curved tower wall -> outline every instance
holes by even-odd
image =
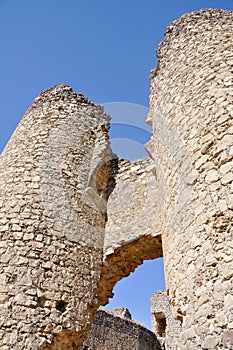
[[[166,332],[166,349],[178,350],[213,349],[230,349],[232,345],[232,315],[230,310],[233,303],[231,278],[233,270],[232,265],[232,215],[233,203],[232,186],[233,174],[232,170],[233,146],[233,11],[206,9],[188,14],[168,26],[165,38],[158,50],[158,66],[151,74],[151,110],[148,120],[153,126],[153,138],[150,143],[156,166],[158,186],[161,190],[159,199],[162,209],[160,217],[167,287],[173,318],[177,321],[178,333]]]
[[[77,94],[67,85],[59,85],[40,94],[26,113],[0,158],[0,314],[0,343],[4,350],[13,349],[76,350],[80,349],[99,305],[106,305],[116,283],[131,272],[146,259],[150,259],[162,256],[162,249],[160,232],[153,232],[158,210],[157,204],[158,191],[153,171],[153,161],[147,159],[131,163],[117,158],[111,152],[108,139],[109,117],[104,112],[102,106],[96,106],[81,94]],[[140,221],[140,213],[144,217]]]
[[[53,349],[76,349],[81,346],[85,332],[92,319],[98,305],[95,291],[99,278],[102,261],[102,254],[106,214],[101,206],[105,201],[108,178],[107,160],[110,153],[107,133],[109,126],[109,118],[100,106],[96,106],[81,95],[77,95],[66,85],[60,85],[42,93],[34,102],[25,115],[0,158],[1,169],[0,174],[0,204],[1,208],[0,225],[1,229],[0,254],[0,287],[1,319],[0,342],[2,349],[35,349],[48,348],[54,337]],[[101,192],[98,179],[101,175]]]

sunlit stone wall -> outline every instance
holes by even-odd
[[[204,10],[186,15],[168,27],[165,39],[158,49],[158,65],[151,77],[151,109],[148,120],[153,126],[153,138],[147,147],[152,159],[130,163],[112,156],[108,139],[109,118],[100,106],[96,106],[81,94],[74,93],[70,87],[59,85],[39,95],[25,115],[0,158],[0,350],[80,350],[84,339],[99,305],[107,303],[115,283],[130,273],[144,260],[164,256],[167,288],[165,314],[169,315],[168,328],[159,328],[167,350],[232,349],[233,344],[232,293],[232,216],[233,202],[232,189],[233,128],[232,124],[233,110],[233,12],[219,10]]]
[[[0,157],[0,262],[0,338],[1,350],[15,349],[79,350],[99,306],[107,303],[115,283],[133,271],[145,259],[162,256],[161,238],[158,233],[153,235],[153,221],[157,208],[150,193],[157,193],[156,182],[153,172],[153,162],[149,159],[131,163],[117,158],[113,155],[109,146],[108,133],[110,117],[104,113],[103,107],[95,105],[81,94],[77,94],[67,85],[59,85],[40,94],[26,113]]]
[[[164,40],[158,48],[158,66],[151,74],[151,111],[148,119],[153,126],[153,139],[150,144],[155,162],[162,209],[161,225],[166,279],[170,304],[174,319],[179,323],[179,335],[166,332],[166,350],[233,349],[233,328],[232,309],[233,303],[232,288],[233,258],[232,243],[233,173],[232,169],[233,143],[233,11],[206,9],[200,11],[187,14],[169,26]]]
[[[0,245],[0,346],[1,350],[8,349],[30,349],[49,348],[49,344],[53,342],[53,349],[76,349],[81,346],[86,330],[90,324],[98,304],[95,291],[98,281],[101,268],[106,212],[100,210],[99,203],[105,202],[108,174],[107,163],[100,161],[108,159],[110,152],[107,133],[109,126],[109,117],[104,114],[102,107],[94,105],[82,95],[78,95],[65,85],[60,85],[42,93],[34,102],[25,115],[0,158],[0,232],[1,236]],[[98,177],[101,172],[101,197],[98,193]],[[97,180],[94,186],[92,176]],[[98,168],[96,164],[103,165]]]
[[[122,349],[127,350],[137,349],[142,350],[161,350],[160,345],[154,333],[141,325],[132,320],[129,311],[124,309],[120,313],[121,309],[116,309],[112,312],[109,312],[102,310],[97,311],[96,316],[93,323],[93,327],[85,342],[82,350],[105,350],[109,349],[114,350]]]

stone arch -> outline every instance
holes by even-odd
[[[159,197],[153,161],[148,158],[137,161],[131,162],[121,159],[113,159],[111,166],[109,182],[110,191],[107,203],[107,216],[108,218],[105,229],[104,250],[103,267],[102,265],[101,275],[97,290],[98,300],[101,305],[105,305],[108,301],[108,297],[112,296],[112,289],[119,280],[129,275],[138,266],[145,260],[150,260],[163,256],[161,233],[157,224],[160,213]]]
[[[106,305],[108,302],[108,298],[112,296],[112,290],[116,283],[123,278],[128,276],[132,272],[145,260],[151,260],[162,256],[162,244],[160,235],[153,237],[152,235],[148,235],[138,239],[115,250],[114,253],[107,257],[103,264],[100,279],[97,290],[96,289],[98,300],[100,305]]]

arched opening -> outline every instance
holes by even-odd
[[[159,290],[165,289],[164,275],[163,270],[163,257],[152,260],[146,260],[136,267],[134,272],[131,272],[127,278],[122,277],[113,289],[113,293],[109,303],[105,307],[101,307],[94,318],[92,329],[85,340],[83,350],[87,348],[106,349],[127,349],[134,348],[148,350],[161,350],[160,335],[165,334],[166,326],[166,321],[160,319],[160,325],[159,332],[151,331],[151,323],[150,300],[153,294]],[[119,264],[117,270],[115,266],[115,279],[122,271]],[[143,253],[138,251],[139,255]]]
[[[127,277],[120,280],[115,286],[113,290],[114,296],[110,299],[108,304],[102,308],[108,310],[112,310],[116,308],[127,308],[132,315],[132,319],[147,327],[149,329],[151,329],[151,322],[150,299],[155,292],[165,289],[165,284],[163,266],[163,258],[160,258],[152,260],[146,260],[139,266]]]
[[[109,182],[111,191],[107,203],[107,220],[104,245],[104,263],[99,284],[97,290],[99,305],[107,305],[104,309],[109,310],[117,308],[128,308],[134,319],[143,324],[149,329],[151,328],[150,303],[150,298],[156,291],[165,289],[162,244],[160,230],[156,225],[160,210],[158,202],[159,194],[154,169],[154,161],[148,158],[144,145],[151,138],[151,127],[145,124],[148,108],[138,105],[123,103],[106,104],[105,109],[112,115],[112,122],[110,132],[112,150],[122,157],[112,162]]]

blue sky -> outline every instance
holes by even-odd
[[[39,0],[0,0],[0,46],[1,50],[0,61],[0,152],[1,152],[20,119],[33,100],[41,91],[59,83],[65,83],[72,86],[75,91],[83,93],[96,103],[106,103],[106,108],[113,113],[113,126],[111,131],[114,147],[122,146],[119,150],[120,155],[133,159],[144,156],[142,144],[146,142],[150,136],[150,129],[144,124],[149,96],[149,72],[156,65],[155,50],[161,40],[167,25],[185,13],[205,7],[225,8],[233,10],[233,0],[143,0],[98,0]],[[143,270],[141,266],[131,277],[120,282],[115,289],[115,295],[109,307],[128,306],[137,320],[149,326],[150,322],[149,307],[149,297],[158,289],[164,289],[161,260],[146,262]],[[121,102],[126,115],[119,110],[115,102]],[[138,115],[135,111],[133,105],[137,105]]]

